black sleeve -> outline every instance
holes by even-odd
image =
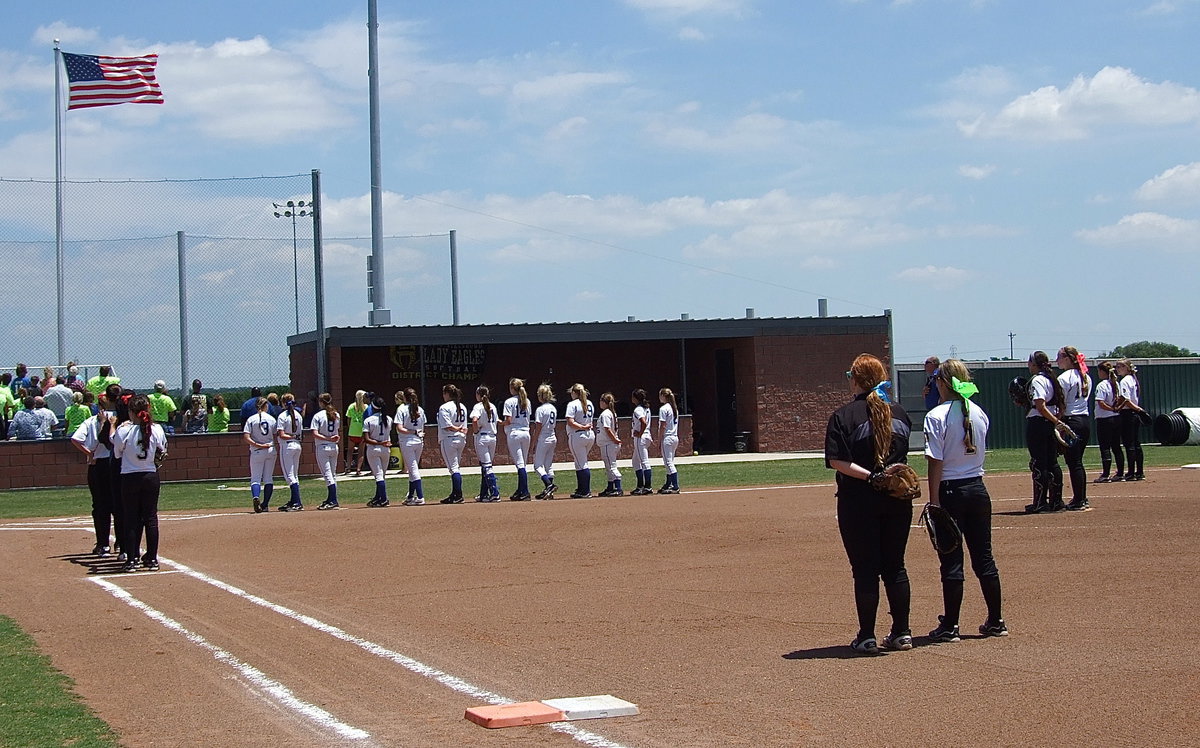
[[[825,464],[827,468],[832,468],[831,461],[835,460],[848,461],[853,461],[848,437],[840,417],[840,412],[835,412],[830,416],[827,426],[825,445]]]

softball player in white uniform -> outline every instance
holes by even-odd
[[[462,481],[460,466],[461,457],[466,444],[467,418],[468,412],[461,402],[461,392],[457,386],[449,384],[443,387],[444,404],[438,408],[437,417],[439,444],[444,461],[452,480],[452,489],[450,494],[439,503],[445,504],[463,504]]]
[[[296,409],[294,397],[290,392],[282,397],[283,409],[276,420],[276,433],[278,438],[280,466],[290,491],[290,500],[286,506],[300,506],[301,502],[298,472],[302,449],[303,418],[300,411]]]
[[[570,498],[591,498],[590,485],[590,471],[587,465],[589,452],[595,443],[595,433],[593,429],[594,407],[587,399],[588,392],[582,384],[577,383],[569,389],[573,399],[567,405],[565,414],[569,436],[569,445],[574,461],[577,483],[577,488]]]
[[[470,419],[475,437],[475,449],[480,465],[480,491],[476,501],[489,503],[499,501],[500,495],[497,480],[493,467],[497,441],[497,425],[499,421],[499,412],[490,399],[490,389],[485,386],[479,386],[476,391],[477,402],[470,413]]]
[[[318,466],[327,485],[327,499],[317,508],[321,510],[332,510],[340,508],[337,496],[337,465],[339,454],[341,416],[333,406],[332,397],[328,392],[319,396],[319,403],[322,408],[312,417],[311,428],[315,441],[315,451]]]
[[[387,494],[385,474],[390,456],[392,419],[385,412],[386,405],[383,398],[378,396],[372,401],[373,413],[364,420],[363,431],[367,464],[375,480],[376,488],[373,498],[367,503],[367,507],[385,507],[389,505]]]
[[[531,406],[525,390],[523,379],[514,378],[509,381],[509,390],[512,396],[505,401],[503,411],[507,444],[510,456],[517,471],[518,487],[509,500],[524,501],[532,499],[529,489],[526,464],[531,441],[530,428]]]
[[[596,444],[600,447],[601,455],[607,474],[607,488],[598,494],[603,497],[618,496],[624,495],[621,483],[621,474],[617,465],[617,461],[621,444],[618,432],[618,425],[615,410],[615,399],[611,392],[605,392],[600,399],[600,403],[602,410],[598,420]]]
[[[631,433],[632,431],[633,467],[638,483],[630,495],[645,495],[653,493],[651,465],[649,459],[649,447],[653,439],[651,428],[652,412],[644,389],[639,388],[633,391],[630,402],[634,405]]]
[[[659,392],[659,399],[662,404],[659,410],[660,436],[663,463],[667,473],[666,483],[658,490],[658,494],[675,494],[679,493],[678,473],[675,464],[675,454],[678,447],[678,409],[675,396],[670,388],[662,388]]]
[[[267,511],[273,490],[273,471],[276,455],[275,447],[276,419],[267,413],[268,400],[260,396],[256,402],[257,412],[245,420],[243,427],[243,440],[249,447],[250,482],[254,511],[258,513]]]
[[[535,412],[532,438],[535,445],[534,452],[534,466],[545,487],[535,498],[543,500],[552,499],[557,487],[554,482],[553,464],[557,443],[556,428],[557,410],[554,404],[555,397],[551,385],[543,384],[538,387],[537,393],[540,404]]]
[[[404,506],[424,505],[423,488],[419,464],[424,445],[424,432],[426,424],[426,416],[419,404],[418,395],[414,389],[409,388],[403,391],[404,405],[398,407],[396,415],[396,429],[399,435],[401,452],[409,481],[408,490]]]

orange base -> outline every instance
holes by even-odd
[[[483,706],[467,709],[463,717],[486,728],[496,728],[549,723],[564,720],[564,712],[540,702],[532,701],[508,704]]]

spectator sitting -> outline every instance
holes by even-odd
[[[184,429],[186,433],[204,433],[207,429],[208,414],[205,405],[206,398],[202,395],[197,394],[191,396],[189,409],[185,412],[184,423]]]
[[[112,376],[112,366],[100,366],[98,375],[93,377],[87,381],[85,388],[97,395],[102,394],[110,384],[119,384],[121,378]]]
[[[166,392],[166,382],[158,379],[154,386],[154,392],[147,396],[153,421],[161,425],[168,434],[174,434],[174,429],[171,424],[177,409],[175,402]]]
[[[260,387],[253,387],[250,393],[250,397],[240,406],[240,419],[243,424],[251,417],[257,413],[257,401],[262,395]]]
[[[29,385],[25,388],[31,393],[42,394],[42,386],[41,379],[37,376],[30,376],[28,379]]]
[[[80,393],[75,391],[72,395],[72,404],[65,410],[66,433],[73,434],[84,421],[93,415],[89,403],[95,399],[91,392]]]
[[[50,384],[44,394],[46,405],[56,416],[61,422],[64,418],[67,408],[72,404],[74,392],[64,384],[59,382],[56,378],[52,377],[47,380]]]
[[[224,432],[228,431],[230,416],[230,412],[224,400],[223,395],[218,394],[213,397],[212,410],[208,418],[208,430],[211,432]]]
[[[59,419],[51,410],[46,407],[44,398],[40,396],[34,396],[32,414],[38,419],[40,424],[39,431],[39,438],[50,438],[57,427]]]
[[[24,408],[14,414],[9,427],[9,440],[30,440],[42,438],[41,433],[42,423],[35,411],[35,400],[33,396],[26,396],[22,402]]]
[[[41,380],[42,394],[45,395],[49,388],[55,384],[57,379],[57,375],[54,369],[49,366],[44,366]]]
[[[78,368],[73,362],[69,362],[67,368],[67,374],[65,380],[65,385],[73,391],[82,392],[87,392],[86,384],[78,374]]]

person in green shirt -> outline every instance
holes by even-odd
[[[7,439],[8,424],[17,409],[15,400],[8,386],[0,386],[0,440]]]
[[[174,433],[171,423],[177,407],[173,400],[166,392],[166,382],[159,379],[155,384],[155,391],[148,396],[150,409],[153,421],[163,426],[167,433]]]
[[[72,404],[65,409],[66,431],[68,435],[74,434],[77,428],[88,418],[92,416],[90,405],[94,400],[93,394],[89,391],[84,393],[76,392],[72,394]]]
[[[355,402],[349,406],[346,412],[347,433],[348,439],[346,461],[344,473],[349,474],[352,464],[356,475],[361,474],[360,449],[363,439],[363,424],[367,408],[365,391],[359,389],[355,394]]]
[[[86,389],[97,396],[105,392],[107,388],[110,384],[117,384],[121,381],[119,377],[112,376],[112,370],[111,366],[100,366],[98,375],[90,378],[86,384]]]
[[[213,397],[212,404],[212,410],[208,418],[208,430],[211,434],[213,432],[222,433],[228,431],[230,419],[230,412],[225,402],[223,395],[218,394]]]

